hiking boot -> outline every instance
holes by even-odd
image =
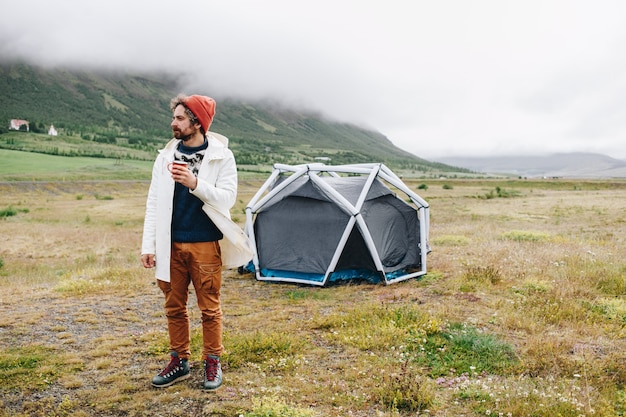
[[[204,361],[204,375],[203,388],[208,390],[212,390],[216,389],[220,387],[222,383],[222,372],[220,360],[219,356],[210,355],[206,355]]]
[[[167,387],[175,383],[183,380],[189,378],[190,372],[189,364],[187,359],[179,359],[177,352],[171,352],[171,359],[168,365],[158,374],[152,379],[152,386],[160,388]]]

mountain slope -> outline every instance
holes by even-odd
[[[493,174],[508,174],[529,177],[554,177],[577,178],[611,178],[626,177],[626,161],[613,158],[605,155],[590,153],[561,153],[543,156],[510,156],[488,157],[462,157],[438,158],[439,162],[456,166],[460,166],[477,172]]]
[[[74,131],[107,131],[124,132],[130,130],[142,131],[148,134],[164,134],[168,132],[168,122],[163,127],[163,120],[168,120],[170,115],[167,105],[171,90],[176,87],[173,79],[158,75],[146,76],[126,76],[115,74],[104,75],[69,69],[54,69],[50,70],[21,63],[0,64],[0,95],[3,104],[0,110],[0,120],[7,121],[12,118],[28,119],[35,130],[53,124],[57,127]]]
[[[0,63],[0,96],[2,100],[0,119],[8,126],[9,120],[15,118],[29,120],[31,131],[45,133],[52,123],[62,135],[79,137],[86,140],[110,143],[151,151],[159,148],[171,135],[169,127],[171,116],[169,100],[180,91],[177,78],[170,74],[149,74],[103,73],[64,68],[46,69],[23,63]],[[240,164],[300,163],[313,161],[317,157],[328,157],[333,164],[370,162],[383,162],[391,167],[424,171],[459,171],[443,164],[427,161],[398,148],[382,134],[349,124],[329,121],[313,113],[301,112],[262,102],[249,103],[219,98],[216,117],[211,129],[231,138],[231,146]],[[0,128],[0,133],[6,132],[6,128]]]

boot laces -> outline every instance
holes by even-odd
[[[205,369],[207,380],[211,381],[214,380],[217,375],[218,371],[219,362],[217,359],[213,358],[207,356],[206,361]]]
[[[163,369],[159,375],[162,376],[167,376],[177,371],[180,366],[180,359],[175,357],[172,357],[172,358],[168,365]]]

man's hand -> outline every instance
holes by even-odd
[[[145,254],[141,255],[141,261],[144,268],[151,268],[155,267],[156,263],[154,254]]]
[[[196,189],[197,183],[197,179],[195,175],[191,171],[185,167],[182,167],[172,163],[171,171],[173,180],[176,182],[180,183],[185,186],[192,190]]]

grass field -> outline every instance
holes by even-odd
[[[100,180],[107,179],[111,180],[142,179],[149,180],[153,161],[84,157],[67,157],[28,152],[0,149],[0,181],[72,181],[77,179],[82,180]]]
[[[150,386],[151,377],[167,362],[168,345],[161,295],[151,274],[140,267],[139,252],[147,181],[78,181],[76,175],[61,175],[74,167],[56,168],[51,159],[46,182],[3,182],[0,188],[0,416],[233,416],[256,417],[356,416],[622,416],[626,411],[626,244],[626,181],[432,180],[407,180],[407,184],[431,204],[431,225],[428,275],[388,286],[359,283],[322,288],[257,282],[252,275],[224,271],[223,304],[225,319],[224,387],[212,394],[201,391],[199,315],[192,300],[192,378],[161,391]],[[243,209],[264,179],[248,175],[242,179],[233,218],[243,225]],[[25,166],[35,176],[32,164],[0,151],[1,162]],[[26,179],[0,173],[0,180]]]

